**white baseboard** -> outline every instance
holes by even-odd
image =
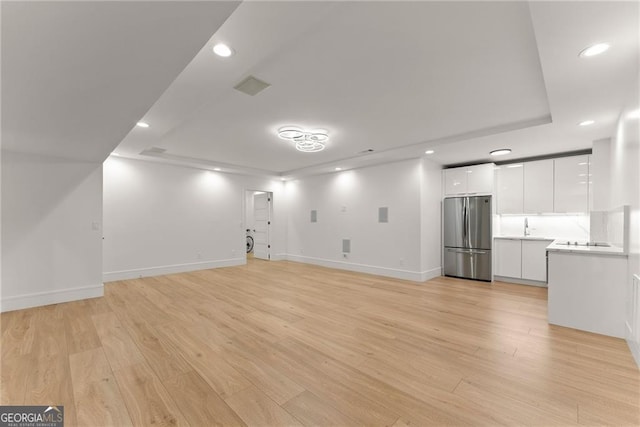
[[[639,369],[640,369],[640,343],[636,341],[632,341],[631,339],[627,339],[626,341],[635,361]]]
[[[107,272],[103,272],[103,282],[108,282],[146,277],[157,276],[201,270],[216,268],[242,265],[246,264],[246,256],[240,258],[236,258],[221,260],[190,263],[170,265],[119,271]]]
[[[439,276],[441,271],[440,267],[423,272],[396,269],[353,263],[297,255],[287,254],[285,259],[292,261],[322,266],[332,268],[370,274],[418,282],[422,282]]]
[[[104,291],[103,284],[89,286],[34,293],[16,296],[3,297],[0,303],[0,312],[5,312],[40,306],[67,302],[85,299],[100,297],[104,296]]]
[[[526,279],[513,278],[494,275],[493,281],[497,281],[518,284],[531,286],[542,287],[548,287],[546,282],[537,281]]]
[[[442,270],[441,266],[430,270],[424,271],[421,274],[421,281],[427,281],[432,279],[438,277],[442,276]]]

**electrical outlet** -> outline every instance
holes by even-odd
[[[403,258],[400,258],[399,262],[400,264],[400,266],[404,266],[405,261],[404,260]]]
[[[201,253],[197,253],[197,258],[198,260],[202,259],[202,255]]]
[[[348,254],[347,253],[343,253],[343,258],[346,259],[348,258]]]

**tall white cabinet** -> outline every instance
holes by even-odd
[[[554,212],[554,159],[548,159],[523,163],[523,213],[529,214],[532,213],[547,213]]]
[[[514,214],[523,212],[524,189],[523,172],[523,164],[512,164],[500,166],[496,170],[497,200],[497,214]]]
[[[555,159],[554,176],[554,212],[561,213],[577,213],[588,212],[588,197],[590,176],[589,173],[589,156],[583,155]]]

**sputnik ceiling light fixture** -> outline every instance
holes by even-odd
[[[324,129],[304,130],[301,128],[293,126],[286,126],[278,129],[278,134],[279,138],[290,141],[295,142],[295,146],[298,151],[307,152],[318,152],[325,149],[325,144],[329,138],[328,132]]]

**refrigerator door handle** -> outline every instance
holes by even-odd
[[[488,253],[487,251],[468,249],[459,249],[447,248],[447,251],[450,252],[460,253],[475,254],[486,254]]]
[[[464,197],[466,198],[463,198],[463,203],[462,207],[463,211],[462,219],[463,217],[463,222],[462,226],[463,230],[463,246],[467,247],[468,245],[469,247],[468,237],[467,230],[468,232],[467,225],[467,208],[468,198]]]

